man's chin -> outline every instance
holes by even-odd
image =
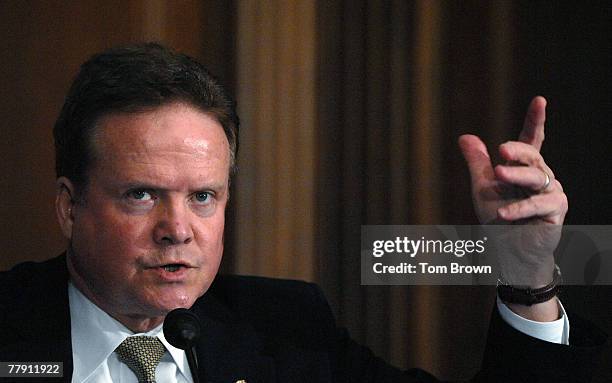
[[[200,295],[196,294],[164,294],[157,297],[156,301],[151,305],[151,313],[157,316],[164,316],[174,309],[180,308],[184,308],[188,309],[192,307],[196,300]]]
[[[143,320],[150,320],[154,322],[162,321],[168,313],[177,308],[191,308],[195,302],[204,293],[200,293],[201,289],[195,289],[191,288],[187,289],[183,286],[157,286],[153,287],[149,286],[132,298],[130,306],[126,307],[127,311],[132,311],[131,316],[138,316]],[[137,309],[137,313],[131,310]]]

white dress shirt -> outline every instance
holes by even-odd
[[[550,322],[537,322],[522,317],[511,311],[497,296],[497,307],[501,316],[510,326],[523,333],[547,342],[569,345],[569,332],[570,328],[569,321],[563,306],[560,301],[556,298],[561,316],[558,320]]]
[[[69,282],[68,290],[71,320],[73,368],[72,383],[138,383],[137,377],[129,367],[118,359],[117,354],[113,351],[128,337],[134,335],[145,335],[159,338],[168,351],[163,356],[156,370],[157,381],[167,383],[193,383],[186,356],[184,351],[174,347],[167,342],[164,336],[161,325],[146,333],[135,334],[94,304]]]
[[[126,338],[133,335],[144,335],[158,337],[168,351],[162,358],[156,372],[157,380],[166,383],[189,383],[193,382],[184,351],[171,346],[164,337],[161,325],[144,334],[135,334],[94,304],[69,282],[68,289],[72,331],[73,383],[137,383],[136,375],[125,364],[120,361],[114,351],[121,342]],[[528,335],[544,341],[569,345],[569,322],[563,306],[559,303],[561,318],[552,322],[537,322],[526,319],[513,312],[497,297],[497,307],[502,318],[512,327]]]

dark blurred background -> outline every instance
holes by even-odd
[[[54,160],[51,130],[70,83],[80,64],[93,53],[118,44],[155,39],[198,58],[215,73],[237,98],[242,122],[239,168],[228,217],[224,271],[312,280],[322,285],[339,320],[357,338],[399,367],[421,366],[446,379],[466,378],[478,368],[495,293],[490,287],[361,287],[358,261],[361,224],[474,224],[468,174],[456,145],[458,135],[469,132],[482,136],[493,155],[498,144],[517,137],[527,104],[537,93],[548,98],[546,139],[542,153],[564,187],[570,203],[568,224],[609,224],[612,219],[611,131],[610,46],[611,8],[610,2],[480,1],[319,1],[193,1],[135,0],[27,1],[0,1],[0,64],[3,90],[0,102],[2,187],[1,239],[4,247],[0,269],[6,269],[23,260],[44,260],[60,253],[64,246],[53,212],[54,188]],[[612,288],[600,287],[567,287],[561,297],[565,307],[612,333]],[[604,363],[596,381],[612,381],[612,368]],[[603,358],[612,360],[609,348]]]

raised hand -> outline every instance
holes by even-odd
[[[493,167],[486,146],[479,137],[472,135],[464,135],[459,138],[459,144],[470,171],[474,207],[480,222],[484,224],[501,224],[505,223],[535,225],[527,227],[520,233],[520,237],[508,242],[500,261],[503,274],[518,283],[540,288],[550,282],[554,265],[553,252],[560,239],[560,226],[563,222],[568,208],[567,198],[560,183],[556,180],[553,172],[541,156],[540,151],[544,137],[546,99],[538,96],[531,101],[518,141],[511,141],[501,144],[498,149],[501,157],[506,163]]]
[[[542,97],[536,97],[531,102],[526,115],[524,126],[518,141],[509,141],[499,146],[499,153],[507,163],[493,167],[486,147],[479,137],[472,135],[464,135],[459,138],[459,144],[470,170],[473,200],[477,215],[481,223],[492,223],[497,220],[506,221],[516,221],[525,220],[529,223],[545,223],[562,225],[567,209],[567,199],[559,182],[554,178],[554,174],[545,162],[540,153],[540,149],[544,138],[544,129],[546,100]]]

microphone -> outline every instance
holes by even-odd
[[[194,313],[187,309],[183,308],[178,308],[167,314],[163,324],[163,330],[166,340],[173,346],[185,351],[187,358],[189,367],[192,373],[194,383],[199,383],[198,369],[197,362],[195,358],[194,345],[200,337],[201,329],[200,323],[198,318]]]

